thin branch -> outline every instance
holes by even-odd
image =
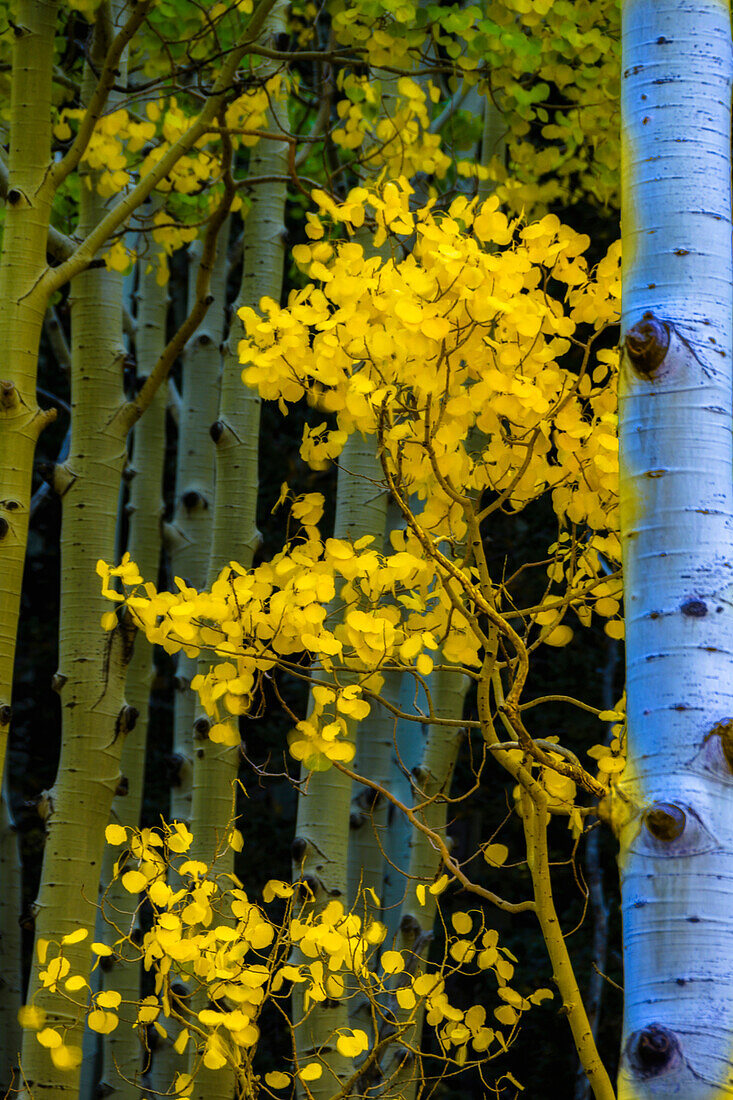
[[[48,177],[48,184],[55,193],[59,186],[78,166],[89,144],[95,127],[101,116],[118,74],[118,65],[125,49],[129,44],[146,18],[155,0],[140,0],[130,6],[131,13],[127,21],[113,39],[107,51],[95,89],[86,112],[81,120],[77,134],[69,149],[61,160],[53,165]]]

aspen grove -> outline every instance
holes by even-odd
[[[731,21],[724,0],[357,0],[220,0],[2,0],[0,321],[0,760],[4,769],[0,833],[0,1078],[5,1094],[33,1098],[387,1100],[473,1096],[712,1100],[733,1095],[728,885],[732,743],[729,690],[732,294],[730,175]]]

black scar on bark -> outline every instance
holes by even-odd
[[[707,616],[707,606],[703,601],[695,598],[691,598],[682,603],[680,609],[683,615],[690,617],[700,618]]]
[[[661,365],[668,351],[670,338],[670,329],[668,325],[654,316],[653,312],[646,312],[641,320],[627,331],[624,342],[629,361],[637,373],[645,377],[651,377]]]
[[[652,1023],[646,1027],[631,1034],[626,1044],[626,1056],[630,1066],[636,1075],[644,1080],[659,1076],[670,1069],[681,1057],[680,1044],[675,1034],[660,1024]]]
[[[681,836],[684,830],[686,822],[686,816],[683,810],[679,807],[670,803],[659,802],[653,805],[645,816],[645,823],[648,829],[656,839],[669,843]]]

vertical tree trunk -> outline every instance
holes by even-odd
[[[128,551],[144,577],[156,577],[160,563],[163,471],[166,439],[166,389],[161,386],[134,431],[131,470],[134,474],[130,487]],[[140,1039],[134,1024],[140,992],[140,964],[131,948],[124,949],[103,978],[103,987],[121,993],[118,1028],[103,1038],[101,1089],[113,1091],[117,1100],[139,1100],[144,1063]],[[112,806],[111,821],[129,828],[139,827],[142,804],[150,694],[155,672],[151,645],[144,636],[138,635],[127,672],[126,699],[138,715],[133,729],[126,736],[122,751],[121,776]],[[137,298],[137,386],[147,379],[165,346],[168,303],[167,287],[157,284],[155,257],[141,260]],[[107,846],[104,855],[102,882],[109,885],[108,904],[118,926],[131,929],[130,936],[136,943],[142,936],[136,911],[140,899],[123,889],[119,876],[112,881],[113,864],[120,851]],[[105,940],[117,938],[112,929],[106,931]]]
[[[224,352],[219,414],[210,431],[216,447],[216,494],[208,579],[210,586],[230,560],[250,568],[260,538],[257,527],[258,461],[260,397],[242,386],[238,347],[243,331],[236,311],[245,306],[257,307],[263,295],[281,302],[285,239],[284,217],[287,188],[284,181],[254,187],[251,207],[245,220],[242,279]],[[234,789],[239,763],[239,748],[212,742],[207,735],[210,722],[202,715],[194,723],[194,765],[192,807],[193,857],[214,866],[216,874],[234,872],[234,850],[229,846],[227,834],[234,810]],[[288,144],[262,138],[252,151],[249,166],[251,176],[287,176]],[[235,1078],[229,1066],[213,1071],[202,1065],[194,1078],[193,1100],[231,1100]],[[288,133],[286,99],[272,94],[265,124],[267,131]],[[275,0],[261,35],[265,43],[284,30],[287,7],[285,0]],[[276,71],[277,65],[264,60],[255,71],[264,80]],[[198,670],[207,672],[211,659],[202,654]],[[204,1007],[200,996],[193,1006]]]
[[[349,828],[352,781],[335,767],[324,771],[307,773],[303,768],[301,778],[305,782],[298,800],[296,835],[293,846],[293,878],[307,881],[317,910],[332,900],[340,901],[347,909]],[[375,438],[355,432],[348,439],[340,458],[334,537],[356,541],[365,535],[383,534],[386,517],[386,494],[379,488],[382,478],[381,464],[375,454]],[[308,1015],[296,1030],[296,1047],[300,1066],[308,1063],[316,1054],[325,1064],[321,1078],[308,1084],[314,1100],[324,1100],[338,1091],[339,1085],[353,1070],[352,1063],[336,1051],[335,1030],[349,1027],[349,1006],[345,998],[311,1005]],[[295,1023],[302,1019],[304,1009],[300,986],[296,985],[293,994],[293,1013]],[[335,614],[341,605],[335,600],[329,611]],[[299,1095],[306,1095],[301,1085]]]
[[[53,192],[47,180],[51,137],[51,83],[54,53],[54,30],[58,4],[53,0],[20,0],[14,13],[9,172],[9,185],[3,230],[3,249],[0,264],[0,346],[4,351],[0,382],[0,775],[3,769],[11,714],[12,681],[19,607],[29,519],[32,468],[37,437],[54,414],[40,411],[36,399],[37,354],[45,310],[45,295],[34,290],[46,265],[46,248]]]
[[[411,972],[415,973],[424,968],[427,961],[437,909],[438,897],[426,890],[424,906],[417,903],[415,888],[418,883],[432,885],[440,866],[440,855],[423,832],[413,829],[410,840],[409,865],[398,935],[397,948],[412,954]],[[410,800],[415,804],[433,798],[420,815],[426,825],[439,834],[445,834],[448,816],[448,804],[439,797],[450,793],[450,784],[462,738],[460,727],[446,727],[431,723],[428,730],[421,766],[417,770]],[[383,1074],[390,1080],[389,1091],[407,1100],[411,1100],[417,1093],[421,1079],[420,1061],[412,1052],[420,1048],[424,1016],[422,1008],[410,1013],[395,1009],[398,1019],[414,1016],[413,1023],[408,1026],[399,1045],[389,1048],[383,1062]],[[443,719],[461,721],[468,682],[461,674],[439,671],[432,674],[430,689],[435,714]]]
[[[215,499],[215,458],[211,443],[210,430],[219,409],[221,362],[221,343],[224,331],[228,260],[226,244],[229,234],[228,219],[222,228],[210,285],[213,301],[202,324],[188,343],[183,355],[182,388],[178,428],[175,511],[172,521],[165,528],[165,539],[170,556],[172,573],[197,589],[203,589],[207,582]],[[193,727],[197,701],[190,687],[198,662],[181,651],[177,659],[174,701],[173,751],[171,759],[171,792],[169,820],[191,825],[193,777]],[[168,1035],[165,1039],[156,1034],[150,1088],[164,1094],[170,1089],[177,1073],[187,1070],[187,1056],[176,1052],[173,1046],[182,1026],[171,1017],[162,1021]],[[188,301],[190,310],[195,300],[197,270],[203,243],[200,236],[188,249]]]
[[[215,460],[210,433],[218,412],[220,399],[221,345],[224,333],[228,258],[226,244],[229,234],[228,220],[222,228],[210,289],[213,301],[204,321],[186,347],[183,358],[182,389],[178,433],[175,513],[165,532],[173,574],[197,589],[203,588],[207,582],[215,504]],[[181,652],[178,656],[175,685],[173,761],[170,818],[190,825],[192,788],[192,734],[195,711],[195,696],[189,686],[196,671],[196,661]],[[201,239],[189,247],[189,309],[195,300],[196,273],[201,251]]]
[[[618,1095],[625,1100],[675,1096],[703,1100],[731,1095],[731,1021],[733,1017],[733,913],[729,902],[733,867],[733,737],[733,525],[731,425],[732,296],[730,99],[733,63],[729,6],[720,0],[625,0],[623,7],[623,141],[622,198],[624,363],[620,398],[621,508],[627,632],[628,762],[613,803],[620,836],[625,977],[624,1039]]]
[[[110,609],[95,576],[96,561],[114,559],[119,480],[126,459],[125,432],[119,414],[123,406],[122,277],[101,267],[81,272],[71,284],[72,345],[71,382],[72,432],[68,459],[54,471],[54,487],[62,498],[60,638],[57,683],[62,705],[62,749],[56,781],[49,797],[48,833],[36,911],[36,941],[53,940],[78,929],[86,930],[88,938],[63,948],[72,972],[88,979],[106,825],[120,778],[120,758],[126,734],[134,725],[134,711],[124,703],[125,670],[132,652],[129,628],[122,622],[111,634],[102,630],[99,619]],[[79,1085],[79,1067],[60,1068],[32,1032],[26,1032],[21,1057],[28,1096],[42,1094],[49,1100],[76,1097]],[[48,1025],[59,1029],[66,1046],[81,1049],[85,1011],[42,988],[40,958],[35,952],[28,996],[48,1012]],[[105,203],[94,188],[94,174],[89,174],[80,187],[79,233],[84,236],[104,217]],[[102,14],[95,28],[91,57],[98,62],[104,56],[106,27]],[[88,99],[94,80],[90,66],[85,77],[84,97]],[[76,995],[81,1006],[85,1002],[84,990]]]
[[[7,786],[0,800],[0,880],[2,887],[0,894],[0,927],[2,931],[0,942],[0,959],[2,966],[0,981],[0,1086],[6,1092],[17,1085],[21,1034],[17,1014],[22,1002],[22,987],[21,974],[22,952],[21,931],[19,922],[22,894],[22,873],[15,825],[12,816]]]

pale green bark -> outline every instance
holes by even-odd
[[[419,904],[415,888],[419,884],[429,887],[437,877],[441,862],[440,854],[425,833],[414,828],[410,842],[408,876],[405,884],[397,947],[405,953],[408,973],[415,974],[425,970],[439,899],[426,888],[424,905]],[[425,804],[418,816],[435,833],[445,836],[448,816],[450,785],[462,738],[462,728],[430,723],[422,761],[414,776],[411,795],[412,804],[418,807]],[[421,1079],[420,1047],[424,1013],[420,1007],[409,1014],[394,1004],[392,1008],[401,1026],[401,1043],[388,1048],[382,1064],[383,1075],[386,1080],[386,1095],[394,1095],[409,1100],[416,1095]],[[467,677],[455,672],[437,671],[431,676],[429,689],[435,716],[444,720],[461,721],[468,683]]]
[[[178,427],[175,513],[171,523],[165,527],[165,538],[170,555],[172,573],[198,589],[203,589],[207,582],[214,512],[215,486],[215,461],[210,432],[219,408],[221,349],[224,325],[228,261],[226,245],[229,229],[228,220],[222,228],[210,288],[213,301],[203,323],[188,342],[183,355],[182,388]],[[193,762],[193,727],[197,703],[189,685],[196,672],[197,661],[181,652],[178,656],[175,681],[171,798],[169,819],[191,825]],[[162,1022],[168,1038],[156,1035],[150,1083],[151,1088],[164,1093],[171,1087],[177,1073],[187,1069],[186,1056],[177,1054],[172,1047],[180,1029],[178,1022],[166,1018]],[[200,238],[189,247],[188,286],[188,307],[193,308],[196,292],[196,273],[202,249]]]
[[[127,732],[134,726],[135,712],[124,701],[125,670],[131,655],[132,635],[126,624],[109,633],[102,630],[99,619],[111,606],[102,595],[94,567],[98,559],[113,560],[119,481],[126,458],[125,431],[119,414],[122,407],[122,276],[102,268],[79,273],[71,285],[71,382],[72,434],[68,459],[54,470],[53,484],[62,499],[61,590],[58,682],[62,711],[62,748],[57,778],[49,797],[48,835],[36,911],[36,939],[55,940],[74,929],[87,929],[88,939],[64,948],[72,971],[88,979],[106,827],[113,798],[120,784],[120,759]],[[80,1070],[58,1069],[32,1032],[25,1033],[22,1062],[27,1093],[60,1100],[77,1095]],[[79,1007],[41,988],[40,965],[35,955],[28,997],[48,1011],[48,1025],[61,1027],[66,1045],[81,1048],[84,1022],[83,993],[77,995]],[[96,192],[81,185],[79,231],[84,237],[104,214],[104,202]],[[98,63],[105,47],[96,33],[92,51]],[[84,91],[89,97],[93,83],[88,71]]]
[[[131,469],[134,474],[130,487],[128,551],[144,577],[157,576],[161,550],[162,486],[166,436],[166,390],[159,388],[149,408],[134,429]],[[133,1027],[140,990],[140,965],[134,949],[127,947],[104,975],[103,987],[121,993],[120,1025],[103,1039],[101,1089],[112,1088],[118,1100],[136,1100],[140,1096],[142,1072],[147,1068],[137,1030]],[[139,714],[133,730],[125,738],[121,762],[122,775],[112,807],[111,821],[132,829],[139,827],[142,804],[150,694],[155,672],[150,643],[139,633],[127,672],[126,699]],[[136,349],[138,383],[149,375],[166,344],[167,288],[156,283],[156,263],[141,260],[138,291]],[[112,883],[106,898],[117,925],[131,929],[130,936],[136,943],[141,934],[136,910],[140,899],[124,890],[118,877]],[[105,849],[102,883],[110,883],[119,849]]]
[[[348,878],[347,861],[351,799],[351,780],[335,767],[323,772],[302,773],[301,779],[306,781],[298,801],[293,873],[294,879],[306,881],[313,894],[314,909],[319,909],[332,899],[348,904]],[[355,541],[367,534],[383,535],[386,517],[386,495],[381,487],[383,469],[375,453],[375,438],[356,432],[349,437],[340,458],[334,537]],[[324,1066],[322,1077],[308,1086],[315,1100],[324,1100],[338,1090],[338,1082],[345,1080],[353,1070],[353,1063],[338,1053],[335,1046],[335,1030],[349,1026],[348,1002],[343,1000],[313,1005],[303,1021],[303,1002],[297,985],[293,994],[293,1011],[298,1062],[303,1066],[317,1053]],[[330,611],[336,612],[341,606],[336,600]]]
[[[251,207],[245,220],[242,279],[223,356],[219,414],[210,432],[216,448],[216,491],[208,580],[209,586],[232,559],[249,568],[260,540],[255,518],[257,513],[260,397],[242,386],[238,344],[244,333],[236,312],[244,306],[257,307],[264,295],[280,302],[283,281],[286,183],[280,182],[254,188]],[[193,856],[211,865],[217,874],[234,872],[234,853],[226,838],[235,814],[235,784],[239,762],[239,749],[213,743],[207,736],[209,721],[200,712],[194,723],[194,762],[192,808]],[[252,150],[249,167],[251,176],[287,176],[288,144],[262,138]],[[235,1083],[232,1069],[210,1070],[201,1065],[193,1084],[193,1100],[231,1100]],[[286,101],[272,96],[264,128],[271,132],[288,131]],[[287,3],[275,0],[260,39],[266,41],[284,29]],[[272,74],[277,66],[264,61],[253,71],[263,78]],[[197,668],[205,674],[211,662],[210,656],[202,654]],[[194,1009],[203,1009],[206,999],[200,994],[194,997]]]
[[[213,301],[204,321],[186,347],[183,357],[181,405],[179,413],[175,513],[164,532],[170,556],[172,573],[197,589],[203,589],[207,581],[214,514],[215,484],[215,459],[210,432],[218,411],[221,365],[221,342],[223,338],[226,295],[228,221],[222,229],[210,290]],[[173,766],[174,779],[171,790],[170,820],[190,824],[192,789],[192,734],[195,715],[195,697],[190,688],[190,681],[196,673],[196,660],[181,652],[178,656],[174,703]],[[194,305],[196,272],[201,253],[201,243],[199,239],[189,248],[189,309]]]
[[[16,832],[10,809],[7,792],[4,790],[0,803],[0,881],[0,927],[2,931],[0,942],[0,1085],[4,1094],[17,1083],[21,1036],[17,1014],[22,1002],[21,959],[21,931],[19,921],[22,897],[21,865]]]
[[[0,776],[3,769],[10,721],[13,669],[20,598],[28,528],[33,460],[37,438],[52,415],[40,411],[36,399],[37,354],[45,309],[45,297],[36,287],[45,266],[52,193],[46,177],[50,154],[51,128],[51,82],[55,20],[58,4],[53,0],[20,0],[15,15],[19,33],[13,36],[12,84],[8,194],[3,231],[3,250],[0,265],[0,346],[3,350],[2,379],[0,383]]]
[[[382,908],[367,891],[372,890],[381,902],[389,815],[387,802],[371,789],[362,786],[354,792],[352,799],[348,861],[348,895],[350,908],[356,906],[356,912],[363,918],[382,918]],[[389,786],[395,741],[396,719],[387,708],[373,701],[370,714],[360,722],[358,729],[358,749],[353,768],[358,774],[366,776],[383,786]],[[384,685],[379,695],[394,706],[399,706],[402,673],[388,670],[384,674]]]

